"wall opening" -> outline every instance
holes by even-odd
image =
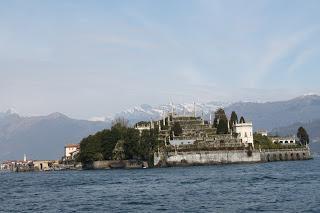
[[[273,157],[272,157],[275,162],[277,159],[277,155],[275,154],[273,154]]]

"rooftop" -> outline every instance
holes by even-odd
[[[64,146],[66,147],[64,148],[74,148],[72,147],[80,148],[80,144],[68,144]]]

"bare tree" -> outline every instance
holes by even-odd
[[[115,127],[113,126],[124,127],[128,127],[129,121],[123,117],[119,117],[115,118],[112,122],[112,126]]]

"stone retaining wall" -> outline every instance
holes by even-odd
[[[305,148],[301,148],[297,149],[290,149],[268,150],[255,150],[251,151],[245,150],[230,150],[208,151],[196,151],[182,152],[154,153],[154,166],[167,166],[200,165],[216,164],[233,163],[248,163],[267,162],[274,161],[297,160],[307,160],[312,158],[311,154],[309,149]]]
[[[207,151],[185,152],[171,152],[166,155],[159,156],[155,153],[155,166],[160,166],[167,165],[165,166],[186,165],[200,165],[213,164],[234,163],[241,163],[245,162],[249,163],[260,162],[260,154],[258,151],[254,151],[250,152],[246,150],[229,150],[231,151],[223,150],[218,151]]]
[[[312,157],[309,149],[305,148],[300,148],[302,149],[293,149],[273,150],[262,150],[261,153],[261,161],[264,162],[279,161],[298,160],[305,160],[312,159]]]

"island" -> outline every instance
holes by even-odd
[[[180,166],[226,164],[231,163],[253,163],[277,161],[300,160],[304,160],[313,159],[308,145],[309,141],[308,134],[302,126],[298,131],[297,137],[286,137],[270,136],[265,132],[261,131],[253,132],[253,123],[245,121],[244,117],[238,118],[237,112],[232,112],[229,119],[224,110],[220,108],[210,115],[209,120],[205,120],[202,116],[196,116],[196,110],[191,114],[177,114],[173,107],[171,112],[164,112],[162,118],[158,120],[142,121],[130,127],[125,119],[121,118],[115,120],[111,129],[107,129],[85,138],[80,142],[80,150],[75,160],[81,162],[84,169],[134,168]]]

